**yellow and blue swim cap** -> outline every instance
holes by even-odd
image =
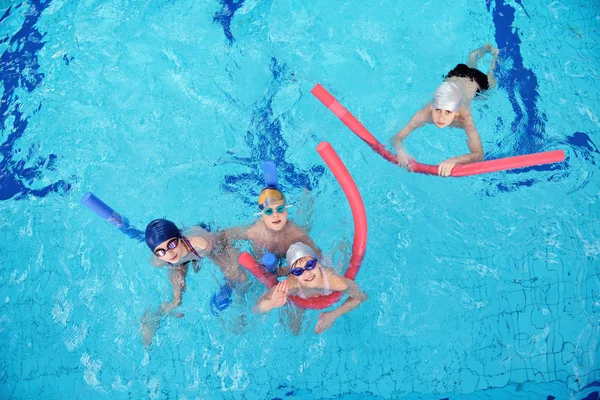
[[[283,205],[286,202],[284,194],[279,190],[273,187],[267,187],[262,189],[258,197],[258,205],[260,210],[262,210],[266,207],[274,203],[283,201]]]

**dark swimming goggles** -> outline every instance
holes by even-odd
[[[174,238],[167,243],[167,250],[163,249],[158,249],[154,251],[154,254],[158,257],[163,257],[166,253],[169,250],[173,250],[178,246],[179,238]]]
[[[316,259],[312,259],[308,261],[307,261],[303,268],[300,267],[291,269],[289,272],[295,276],[301,276],[305,271],[309,271],[314,269],[317,265],[317,261]]]

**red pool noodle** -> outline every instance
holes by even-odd
[[[365,208],[359,191],[353,179],[343,163],[330,144],[326,142],[322,142],[317,146],[317,150],[338,181],[344,192],[350,205],[354,221],[354,238],[351,257],[348,268],[344,274],[346,278],[354,280],[358,272],[366,250],[367,234],[367,222]],[[288,298],[301,308],[320,309],[327,308],[339,301],[342,296],[342,292],[334,292],[326,296],[316,296],[306,299],[296,296],[291,296]],[[272,276],[265,273],[251,255],[245,252],[239,256],[238,260],[244,267],[269,288],[277,284],[277,280]]]
[[[552,151],[518,156],[485,161],[468,164],[457,165],[452,170],[450,176],[457,177],[474,175],[511,169],[551,163],[560,162],[565,159],[565,154],[561,149]],[[391,163],[398,164],[396,157],[389,151],[346,109],[324,88],[319,83],[310,92],[316,97],[333,113],[353,132],[369,145],[373,150],[379,154],[385,159]],[[414,172],[434,175],[438,175],[438,166],[434,165],[422,164],[415,161],[409,164],[409,168]]]
[[[265,272],[254,258],[254,257],[247,252],[242,252],[238,258],[238,262],[246,268],[250,272],[263,284],[269,288],[273,287],[278,283],[277,279],[273,275],[265,273]]]

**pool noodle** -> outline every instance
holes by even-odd
[[[271,161],[267,161],[263,163],[262,168],[263,170],[265,187],[270,187],[279,188],[278,183],[277,173],[277,169],[275,163]]]
[[[94,213],[114,226],[133,239],[143,242],[145,241],[145,234],[141,231],[131,226],[126,218],[114,210],[92,193],[88,191],[81,199],[81,203],[90,209]]]
[[[145,233],[131,226],[126,218],[115,211],[109,206],[89,191],[81,198],[81,202],[93,212],[100,217],[116,227],[131,238],[139,241],[140,242],[145,242]],[[227,308],[228,305],[223,308]]]
[[[553,151],[517,156],[468,164],[457,165],[452,170],[450,176],[457,177],[473,175],[544,164],[559,162],[565,160],[565,153],[561,150],[555,150]],[[397,158],[388,150],[345,108],[324,88],[319,83],[310,92],[316,97],[353,132],[369,145],[373,150],[379,154],[385,159],[391,163],[398,164]],[[438,175],[438,166],[425,164],[414,161],[409,164],[409,168],[414,172],[434,175]]]
[[[278,282],[274,275],[268,274],[260,267],[259,263],[255,260],[253,256],[247,252],[242,252],[238,258],[238,262],[243,266],[257,278],[261,283],[269,288],[275,286]]]
[[[545,164],[560,162],[565,159],[565,153],[561,150],[552,150],[554,151],[543,152],[484,161],[467,164],[457,165],[452,169],[451,176],[456,177],[468,176],[500,171],[526,167]],[[433,175],[438,175],[438,166],[425,164],[415,162],[410,164],[410,168],[414,172]]]
[[[354,238],[351,257],[348,268],[344,274],[346,278],[354,280],[359,270],[366,251],[367,233],[367,220],[363,201],[356,185],[350,174],[341,160],[329,143],[323,142],[317,146],[317,150],[340,184],[349,202],[354,220]],[[289,299],[301,308],[320,309],[327,308],[339,301],[342,296],[342,292],[334,292],[325,296],[316,296],[306,299],[291,295]],[[245,252],[239,256],[238,261],[265,285],[270,288],[279,283],[275,277],[264,272],[253,257],[249,253]]]

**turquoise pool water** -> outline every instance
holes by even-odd
[[[421,4],[309,1],[74,1],[57,0],[3,3],[0,20],[0,77],[2,81],[0,187],[1,240],[0,295],[0,398],[303,399],[507,399],[597,399],[600,385],[600,208],[599,151],[599,5],[576,0],[530,4],[520,1],[438,1]],[[153,218],[166,217],[184,226],[202,222],[217,228],[251,223],[261,182],[260,163],[268,159],[278,162],[280,182],[292,203],[291,217],[312,229],[311,236],[336,263],[347,259],[353,232],[351,213],[341,190],[314,149],[320,141],[330,141],[353,175],[367,207],[369,234],[367,253],[357,280],[370,299],[319,337],[311,332],[319,313],[308,312],[303,333],[294,337],[276,315],[254,316],[248,311],[262,289],[257,285],[219,317],[213,317],[207,304],[222,277],[210,262],[189,278],[180,319],[165,319],[150,350],[142,347],[138,330],[142,312],[170,298],[167,274],[150,266],[148,249],[90,213],[78,200],[90,190],[142,228]],[[568,159],[561,164],[467,178],[447,179],[406,173],[378,157],[309,93],[319,81],[384,143],[427,101],[444,74],[467,57],[469,51],[489,41],[499,48],[498,88],[473,103],[474,116],[488,159],[555,149],[564,149]],[[422,128],[406,144],[419,161],[433,163],[466,150],[461,132]]]

